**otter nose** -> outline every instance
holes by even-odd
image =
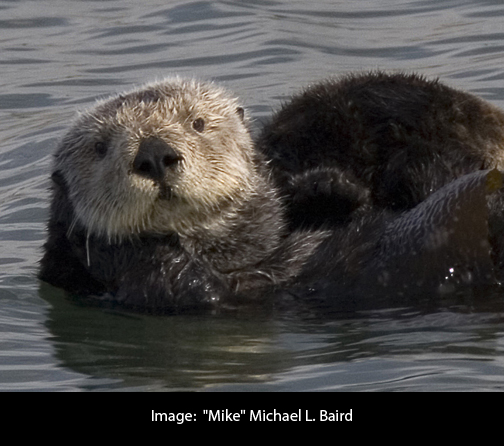
[[[140,175],[151,179],[155,181],[160,182],[164,179],[167,168],[172,167],[177,164],[181,157],[175,150],[164,141],[155,137],[150,137],[141,141],[137,154],[133,162],[133,172]]]

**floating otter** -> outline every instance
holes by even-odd
[[[441,187],[462,176],[479,170],[494,169],[504,170],[504,113],[497,107],[469,93],[449,87],[436,80],[428,80],[416,74],[372,72],[347,75],[314,84],[295,96],[277,112],[265,126],[256,144],[269,159],[276,185],[281,191],[287,206],[289,226],[293,229],[346,224],[364,212],[384,210],[402,212],[412,209]],[[504,193],[494,193],[489,198],[489,223],[493,258],[501,277],[504,270]]]
[[[273,116],[259,137],[258,146],[270,160],[276,183],[288,198],[290,221],[294,227],[346,222],[352,213],[364,205],[400,211],[410,209],[424,200],[435,190],[461,176],[477,170],[497,168],[504,170],[504,113],[493,105],[468,93],[451,88],[435,80],[431,81],[414,74],[374,72],[348,75],[314,84],[295,96]]]
[[[281,284],[298,273],[325,235],[323,231],[288,233],[284,220],[284,213],[263,158],[255,149],[251,140],[244,111],[235,98],[216,85],[189,80],[171,79],[100,103],[93,109],[81,115],[63,139],[56,153],[53,175],[53,192],[48,232],[40,277],[47,282],[79,294],[112,294],[114,300],[135,308],[159,310],[211,305],[232,293],[242,294],[262,287]]]
[[[171,311],[210,308],[274,296],[277,292],[304,296],[309,289],[322,292],[331,285],[326,299],[332,303],[400,292],[414,279],[419,288],[431,290],[448,283],[496,283],[487,230],[487,199],[502,183],[498,170],[479,170],[448,184],[431,196],[424,196],[402,208],[398,205],[367,206],[385,199],[383,190],[395,194],[370,175],[371,168],[383,169],[378,158],[360,179],[360,168],[368,159],[357,156],[339,164],[336,147],[334,157],[324,137],[344,127],[321,121],[312,138],[318,138],[321,150],[305,153],[302,142],[290,153],[288,147],[271,143],[294,131],[307,138],[309,126],[300,125],[306,117],[302,108],[289,116],[300,123],[298,130],[286,120],[276,128],[268,127],[259,145],[273,161],[274,183],[267,158],[251,142],[245,112],[234,97],[216,85],[189,80],[170,79],[100,103],[80,116],[57,148],[52,176],[53,188],[47,239],[40,275],[43,280],[76,294],[103,296],[130,308],[149,311]],[[299,188],[292,197],[316,198],[310,211],[319,211],[318,191],[309,190],[311,178],[327,178],[331,187],[327,195],[332,213],[325,228],[300,228],[287,219],[283,197],[289,190],[289,177]],[[425,170],[436,169],[437,157],[422,156]],[[338,205],[346,199],[354,211],[349,219]],[[429,176],[416,188],[426,192],[434,185]],[[449,173],[439,186],[459,176],[459,170]],[[448,160],[456,160],[455,145]],[[479,163],[478,169],[492,166]],[[331,218],[340,223],[332,227]],[[320,105],[308,101],[308,107]],[[475,236],[466,238],[468,230]]]

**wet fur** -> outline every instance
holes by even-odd
[[[284,218],[284,212],[263,156],[254,149],[242,109],[234,98],[221,88],[209,83],[172,79],[98,104],[95,108],[81,115],[62,141],[56,153],[53,175],[53,193],[45,254],[41,263],[40,277],[47,282],[78,294],[108,294],[112,300],[133,308],[156,311],[201,308],[225,301],[232,306],[236,295],[249,298],[263,288],[280,286],[299,273],[307,259],[326,236],[325,231],[288,233]],[[155,180],[138,174],[133,167],[141,142],[152,137],[167,144],[179,154],[180,160],[168,168],[163,178]]]
[[[53,172],[53,192],[45,253],[41,263],[40,278],[74,293],[109,298],[114,302],[143,311],[176,311],[238,305],[244,301],[260,301],[283,290],[307,300],[318,297],[337,306],[404,294],[405,286],[421,282],[430,285],[419,290],[435,291],[457,261],[457,274],[448,280],[453,284],[496,283],[490,263],[503,271],[504,198],[486,187],[488,168],[502,168],[503,115],[498,109],[471,95],[413,75],[370,73],[324,82],[307,89],[282,108],[265,128],[256,148],[251,141],[243,111],[234,97],[212,84],[173,79],[104,101],[78,118],[57,149]],[[179,156],[161,178],[150,178],[134,168],[141,143],[152,138],[168,144]],[[465,240],[462,252],[452,251],[454,240]],[[432,252],[429,238],[445,241]],[[489,235],[487,231],[487,194],[490,205]],[[403,255],[411,247],[418,251],[413,256]],[[426,234],[419,243],[417,233]],[[465,227],[476,233],[466,235]]]
[[[312,227],[320,225],[347,223],[355,210],[366,206],[375,208],[402,211],[412,208],[442,186],[461,176],[480,169],[504,168],[504,114],[499,108],[471,94],[451,88],[436,80],[429,80],[416,74],[372,72],[355,74],[327,80],[310,86],[290,99],[265,126],[258,140],[258,147],[270,159],[276,184],[285,195],[291,227]]]

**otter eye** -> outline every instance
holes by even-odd
[[[205,122],[202,118],[198,118],[193,121],[192,125],[194,129],[195,130],[200,133],[203,132],[205,126]]]
[[[107,151],[107,145],[106,143],[102,141],[99,141],[95,143],[95,151],[99,157],[103,158],[106,155]]]

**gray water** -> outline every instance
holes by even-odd
[[[95,99],[170,75],[194,76],[220,82],[240,96],[255,120],[256,127],[287,97],[307,83],[332,75],[371,69],[410,70],[440,78],[451,85],[471,91],[504,108],[504,3],[499,0],[369,0],[347,1],[311,0],[182,2],[153,0],[139,1],[0,1],[0,390],[333,390],[359,391],[364,390],[500,390],[504,384],[504,343],[503,296],[489,296],[484,306],[462,301],[431,309],[408,307],[328,317],[292,314],[153,317],[118,313],[83,306],[36,279],[37,265],[45,235],[48,201],[48,178],[52,151],[77,110],[93,105]]]

